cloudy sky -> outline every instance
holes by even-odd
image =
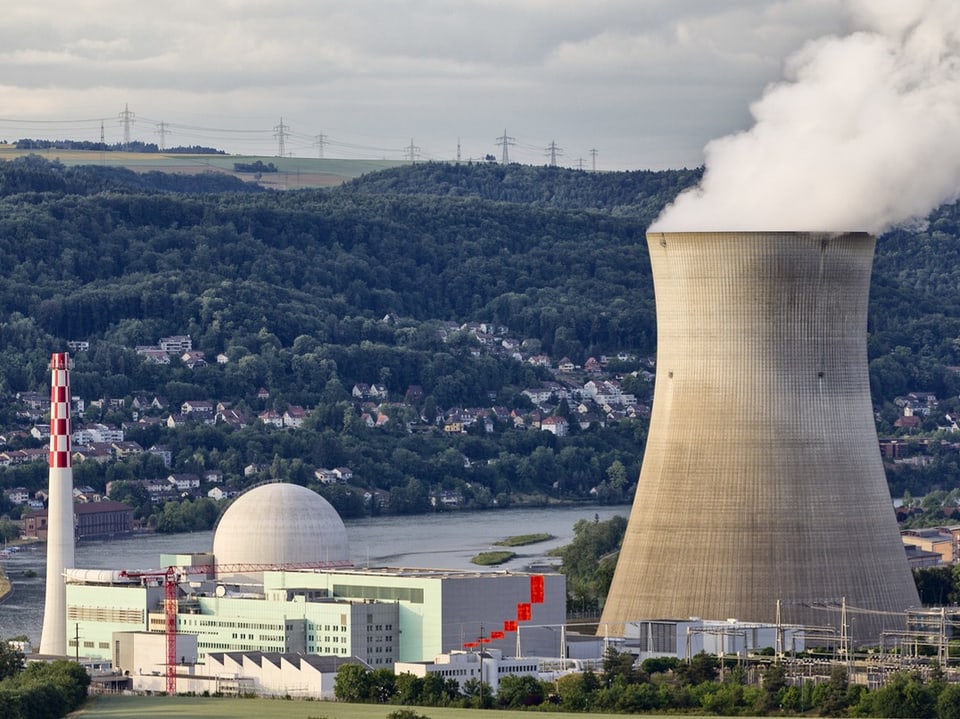
[[[241,154],[278,154],[277,125],[285,124],[285,153],[305,157],[319,156],[318,136],[323,136],[325,157],[402,159],[412,141],[423,159],[454,159],[459,137],[463,159],[501,153],[497,136],[511,136],[510,160],[542,165],[551,141],[560,149],[558,165],[591,167],[594,148],[597,169],[675,168],[702,164],[704,146],[710,139],[750,127],[749,107],[768,84],[781,78],[786,59],[814,38],[849,31],[849,20],[836,0],[262,0],[173,0],[145,3],[114,0],[43,0],[6,6],[0,30],[0,139],[14,141],[25,136],[98,140],[102,121],[107,143],[124,140],[119,116],[126,106],[135,115],[130,137],[160,144],[160,122],[167,129],[166,146],[205,144]]]

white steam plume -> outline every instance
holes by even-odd
[[[860,31],[841,37],[826,37],[809,43],[788,61],[785,81],[770,86],[751,108],[756,123],[750,130],[711,141],[705,149],[705,173],[699,186],[681,194],[649,228],[655,231],[866,231],[874,233],[924,217],[934,208],[957,197],[960,186],[960,2],[956,0],[848,0],[847,5]]]

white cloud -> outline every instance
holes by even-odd
[[[532,147],[555,140],[578,154],[598,146],[608,168],[649,166],[655,153],[657,166],[697,165],[706,141],[744,126],[749,102],[780,75],[784,58],[810,38],[843,29],[844,20],[833,2],[825,0],[740,0],[720,4],[703,0],[504,0],[211,0],[137,4],[106,0],[77,3],[52,0],[8,7],[0,33],[0,72],[5,120],[65,120],[90,114],[113,119],[126,101],[140,116],[210,128],[264,127],[263,153],[272,152],[270,128],[283,116],[300,116],[304,134],[336,131],[346,143],[392,147],[409,142],[410,134],[437,156],[451,156],[457,135],[483,152],[495,151],[491,141],[505,126]],[[380,139],[362,142],[351,137],[355,129]],[[9,137],[16,127],[1,120],[0,135]],[[518,149],[518,160],[541,162],[531,149],[526,158]]]

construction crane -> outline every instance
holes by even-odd
[[[120,576],[136,580],[151,579],[162,581],[164,589],[163,608],[165,621],[166,653],[165,666],[166,691],[168,695],[176,695],[177,691],[177,641],[178,587],[182,578],[188,575],[205,574],[215,576],[219,573],[236,573],[312,569],[331,569],[352,567],[353,563],[349,561],[330,561],[326,562],[266,564],[221,564],[178,566],[169,566],[164,569],[136,570],[121,570]]]

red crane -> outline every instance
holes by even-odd
[[[334,561],[329,562],[269,564],[243,564],[193,565],[180,567],[170,566],[164,569],[142,570],[122,570],[120,575],[134,579],[151,578],[162,579],[164,588],[163,606],[165,621],[166,651],[166,691],[168,695],[175,695],[177,691],[176,667],[177,663],[177,626],[178,602],[177,589],[182,576],[194,574],[210,574],[215,575],[219,572],[231,573],[307,569],[322,569],[353,567],[352,561]]]

